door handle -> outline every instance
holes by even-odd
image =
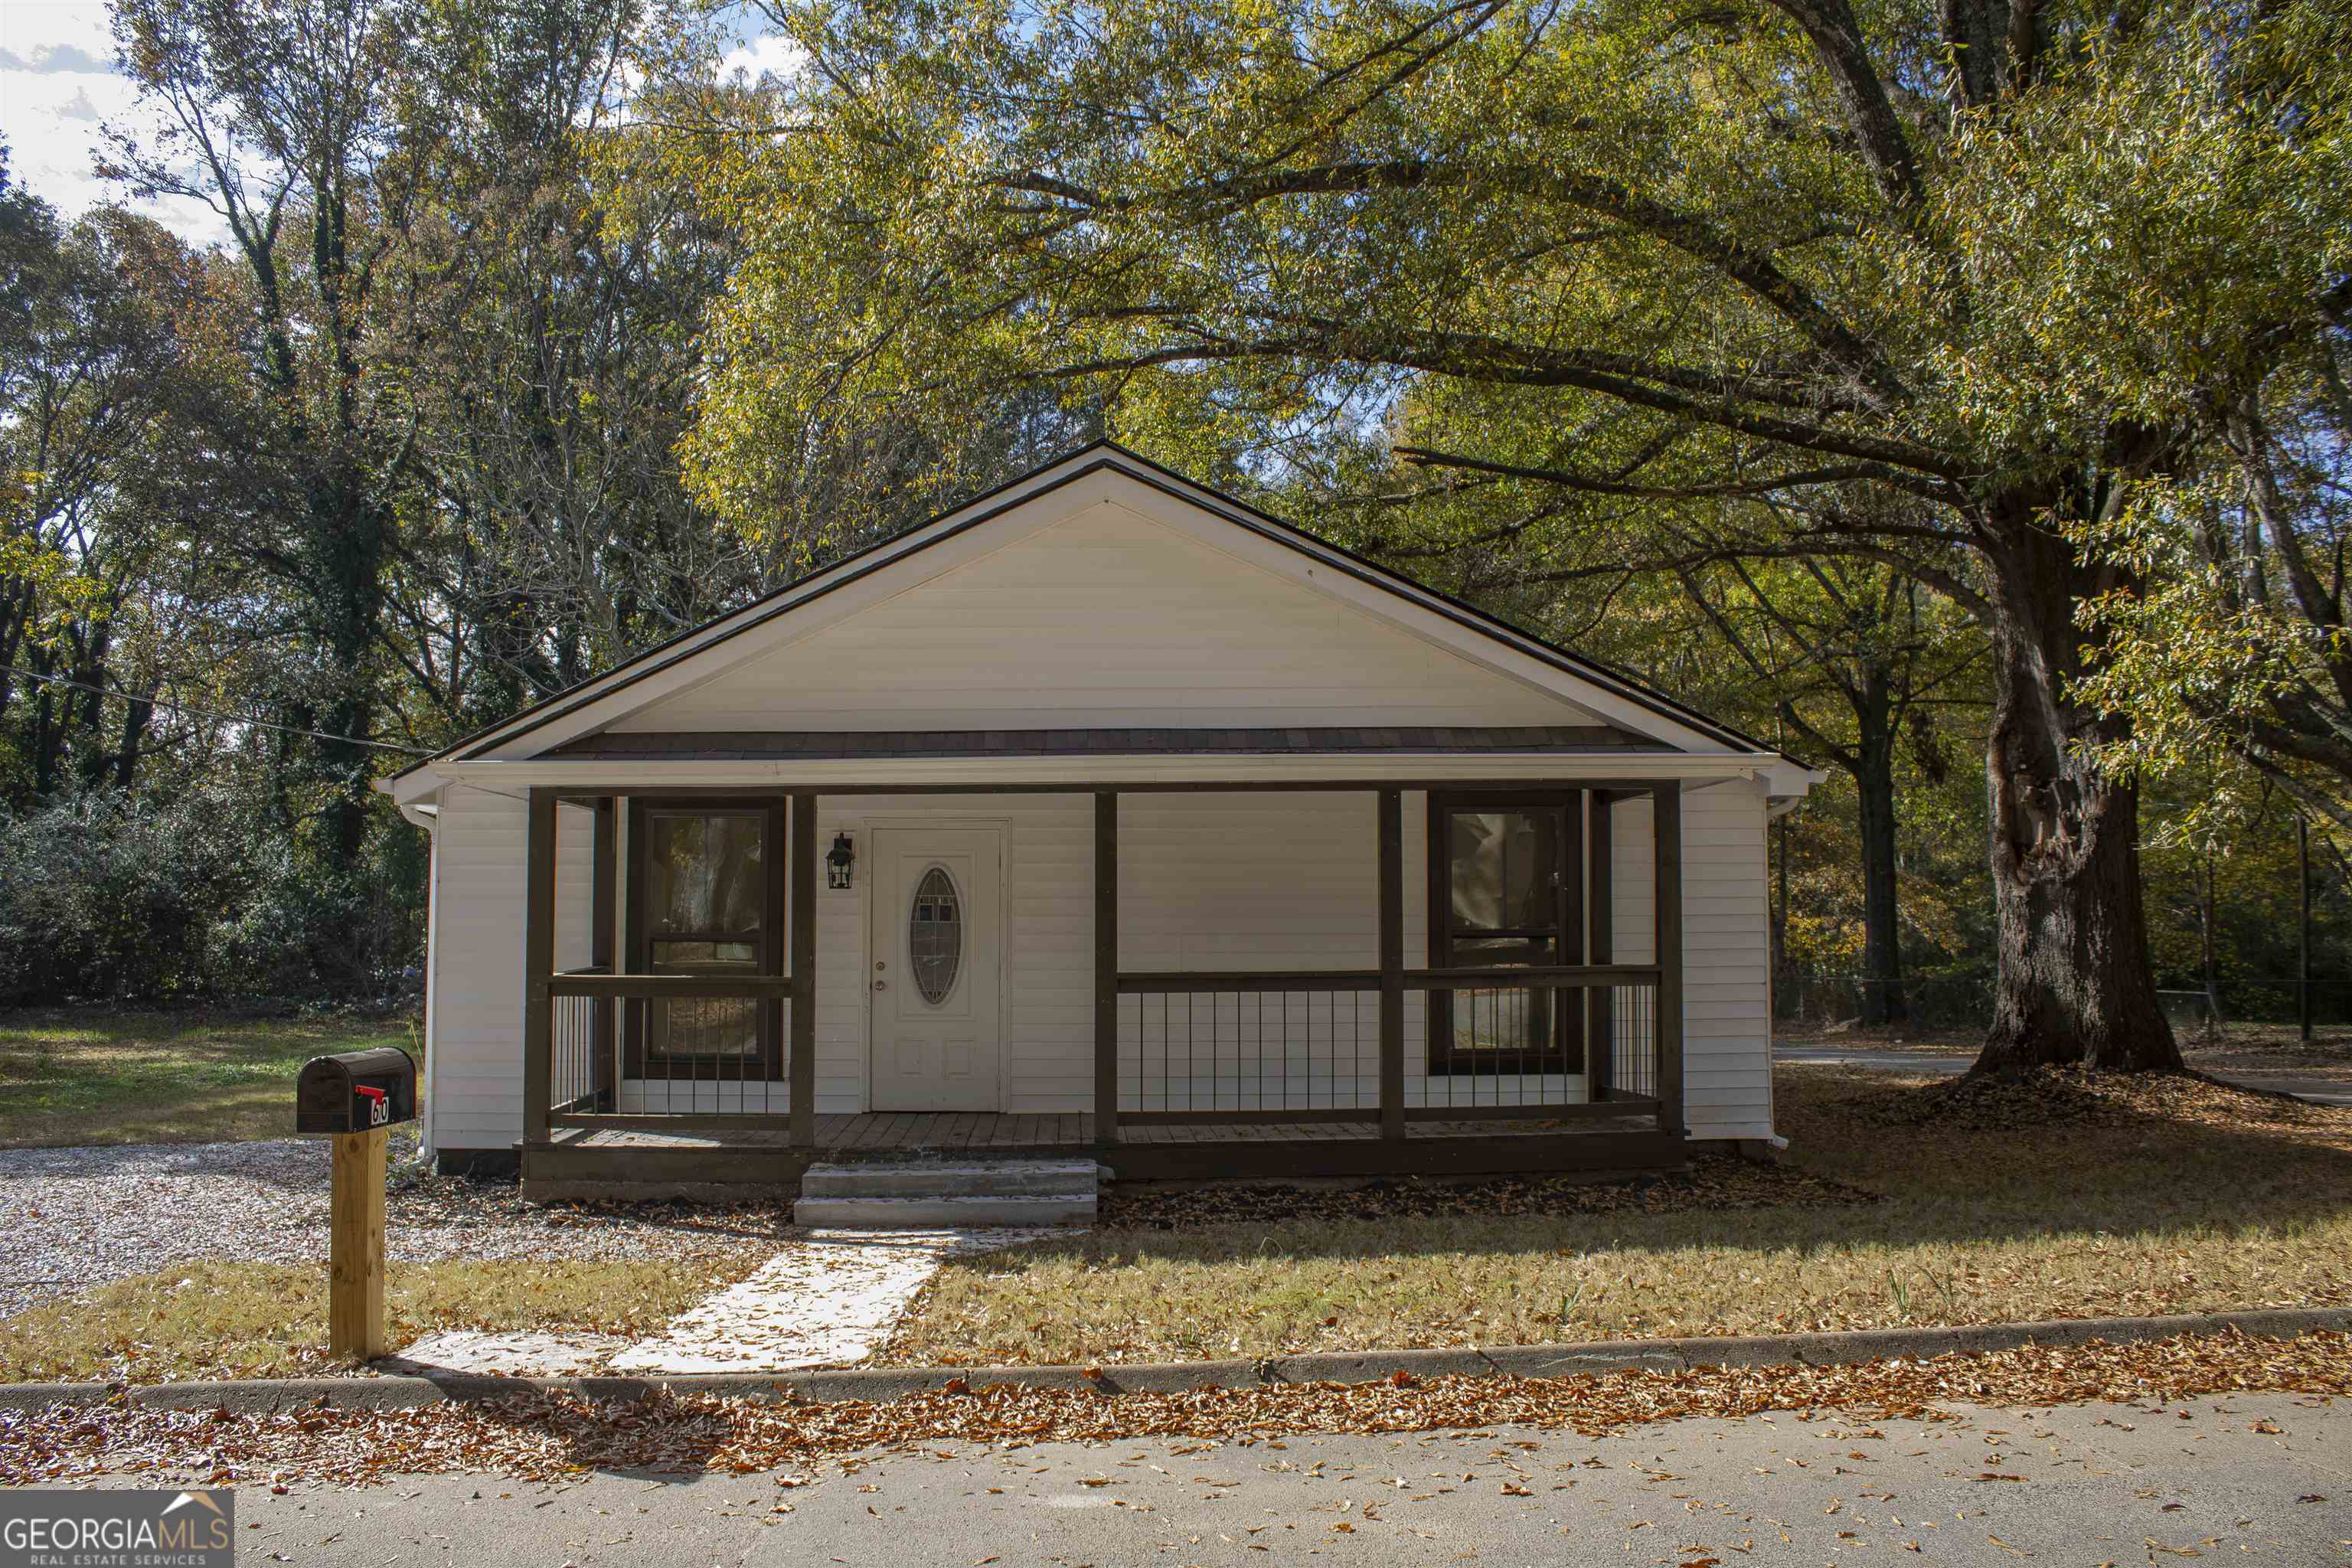
[[[887,982],[878,979],[873,982],[872,989],[877,992],[886,991]]]

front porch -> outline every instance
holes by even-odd
[[[604,784],[531,786],[528,809],[522,1162],[527,1191],[551,1198],[756,1188],[791,1194],[815,1161],[1091,1153],[1124,1181],[1652,1169],[1684,1162],[1680,779],[1425,781],[860,786],[834,791]],[[1092,1081],[1084,1106],[1025,1105],[1007,1088],[998,1110],[892,1110],[880,1099],[874,998],[898,981],[897,1018],[916,1008],[903,949],[883,958],[884,930],[824,883],[821,846],[849,796],[876,821],[965,821],[982,794],[1053,802],[1086,823],[1082,941],[1093,972],[1076,998],[1090,1021],[1063,1050]],[[1215,931],[1171,942],[1166,901],[1121,871],[1167,837],[1171,803],[1210,796],[1274,803],[1327,818],[1342,800],[1359,801],[1366,964],[1262,969]],[[643,889],[664,879],[647,862],[644,806],[684,813],[696,800],[769,826],[756,921],[722,936],[750,958],[726,973],[653,973]],[[1454,834],[1452,814],[1538,822],[1521,837],[1550,858],[1540,893],[1510,921],[1465,920],[1439,845]],[[1629,942],[1611,885],[1623,854],[1614,826],[1627,801],[1647,818],[1642,940]],[[949,913],[977,972],[985,900],[970,889]],[[1047,1010],[1004,1005],[1000,1057],[1044,1050],[1021,1033]],[[713,1051],[679,1044],[715,1017],[744,1047]],[[1218,949],[1219,966],[1175,968],[1150,957]],[[1003,942],[1024,941],[1019,899],[1006,895]],[[845,1081],[841,1040],[859,1034],[861,1071]],[[871,872],[877,906],[910,891]],[[1422,860],[1407,882],[1407,800]],[[833,1040],[820,1089],[819,1018]],[[1621,942],[1652,962],[1612,962]],[[1408,887],[1420,911],[1408,942]]]
[[[737,1127],[703,1131],[565,1128],[533,1152],[525,1181],[532,1197],[550,1199],[692,1195],[755,1190],[781,1197],[796,1196],[801,1175],[810,1164],[961,1158],[1021,1159],[1102,1153],[1090,1114],[829,1113],[818,1115],[814,1146],[794,1144],[789,1131]],[[1122,1180],[1139,1181],[1211,1180],[1241,1174],[1271,1177],[1494,1174],[1535,1170],[1654,1170],[1681,1163],[1680,1151],[1661,1146],[1652,1119],[1638,1110],[1605,1121],[1569,1123],[1555,1120],[1411,1122],[1402,1142],[1382,1139],[1378,1122],[1224,1123],[1181,1129],[1157,1124],[1128,1129],[1113,1168]]]

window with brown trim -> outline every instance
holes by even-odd
[[[1580,791],[1503,795],[1432,792],[1429,803],[1430,962],[1433,968],[1480,968],[1570,964],[1583,962],[1582,796]],[[1501,986],[1429,994],[1429,1071],[1433,1074],[1567,1071],[1581,1058],[1583,1012],[1574,990]]]
[[[735,978],[780,973],[782,968],[784,806],[776,801],[632,801],[628,948],[633,972]],[[650,1000],[634,1010],[628,1038],[630,1076],[725,1081],[779,1079],[783,1076],[780,1004],[744,996]]]

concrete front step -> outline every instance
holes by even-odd
[[[1093,1160],[961,1159],[890,1163],[833,1163],[812,1165],[803,1174],[802,1194],[794,1209],[796,1224],[814,1227],[877,1230],[947,1227],[1044,1226],[1093,1224],[1096,1214],[1098,1170]]]
[[[1097,1213],[1097,1195],[1090,1190],[1083,1193],[848,1197],[803,1196],[794,1206],[796,1224],[812,1228],[869,1230],[1078,1226],[1092,1225]]]
[[[982,1161],[838,1163],[814,1164],[804,1173],[801,1190],[803,1196],[834,1198],[1094,1194],[1097,1185],[1097,1167],[1092,1160],[1063,1161],[1006,1160]]]

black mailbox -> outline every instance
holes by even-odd
[[[350,1133],[416,1120],[416,1064],[406,1051],[394,1046],[311,1058],[301,1069],[298,1081],[296,1121],[297,1133]]]

